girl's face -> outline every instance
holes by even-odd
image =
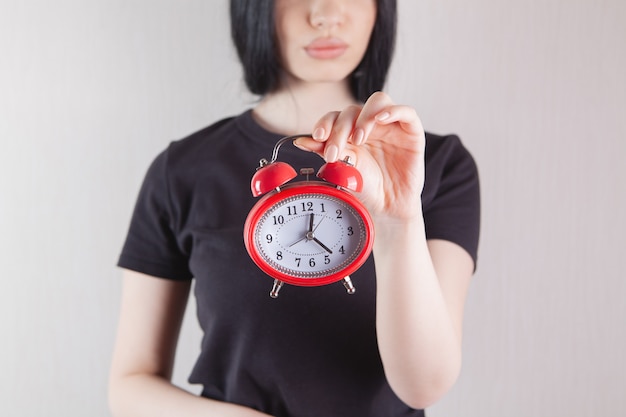
[[[282,67],[290,78],[306,82],[333,82],[345,80],[356,68],[365,54],[376,19],[376,0],[275,0],[275,22]]]

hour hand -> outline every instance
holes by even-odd
[[[333,253],[331,249],[330,249],[320,241],[316,238],[314,237],[311,239],[315,242],[325,250],[331,254]]]

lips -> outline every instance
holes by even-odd
[[[348,45],[340,39],[336,38],[318,38],[314,40],[304,48],[308,55],[316,59],[333,59],[342,55],[348,49]]]

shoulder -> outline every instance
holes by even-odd
[[[265,155],[266,148],[276,142],[278,136],[261,128],[254,119],[251,110],[247,110],[239,115],[225,118],[218,121],[181,139],[171,142],[166,150],[168,162],[168,166],[184,171],[188,171],[199,163],[206,170],[212,167],[235,166],[237,164],[248,163],[247,159],[248,155],[255,155],[250,166],[254,167],[258,166],[258,155]]]
[[[425,181],[422,199],[428,238],[449,240],[465,248],[476,263],[480,220],[480,189],[477,165],[472,155],[456,135],[441,135],[427,134],[426,139],[425,172]]]
[[[438,135],[427,132],[426,137],[425,164],[426,166],[426,177],[425,192],[427,196],[433,197],[442,191],[441,187],[454,184],[458,185],[464,183],[478,183],[478,169],[474,158],[467,148],[463,144],[459,137],[453,134],[445,135]]]
[[[231,140],[234,136],[232,132],[237,130],[236,125],[239,116],[222,119],[181,139],[171,141],[167,147],[159,152],[150,164],[144,179],[143,188],[148,191],[153,189],[163,193],[170,192],[182,184],[192,184],[198,172],[198,168],[210,163],[209,159],[214,153],[220,142]]]
[[[426,132],[426,147],[425,156],[426,164],[439,166],[454,165],[460,164],[475,167],[475,161],[473,157],[456,134],[441,135]]]
[[[242,116],[234,116],[222,119],[210,125],[190,134],[184,138],[172,141],[165,151],[168,155],[170,162],[175,162],[180,159],[186,159],[195,156],[205,151],[209,148],[214,148],[224,141],[231,140],[233,136],[237,134],[237,121]]]

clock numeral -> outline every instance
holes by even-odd
[[[279,260],[279,261],[283,259],[283,255],[281,251],[278,251],[276,255],[276,259]]]
[[[282,224],[280,225],[284,224],[284,216],[280,215],[278,216],[273,216],[274,224],[275,225]]]
[[[351,226],[348,227],[348,232],[347,234],[348,236],[352,236],[354,233],[353,227]]]
[[[315,211],[314,208],[314,203],[310,201],[308,202],[303,202],[301,203],[302,207],[302,211],[310,212]],[[325,213],[326,212],[324,203],[319,203],[319,204],[321,208],[321,213]],[[294,206],[290,206],[293,208],[293,214],[297,214],[295,212],[296,207]],[[289,210],[289,214],[291,214],[292,210],[290,207]]]
[[[331,261],[329,257],[329,255],[325,255],[324,261],[324,265],[325,263],[326,265],[330,263]]]
[[[338,251],[342,254],[345,255],[346,251],[345,252],[344,246],[341,246]]]
[[[314,258],[310,258],[309,261],[309,266],[311,267],[315,267],[316,263],[315,264],[315,260]]]
[[[300,267],[301,262],[301,258],[295,258],[295,260],[298,268],[299,267]]]
[[[273,239],[273,236],[271,234],[267,234],[266,237],[267,244],[268,243],[272,243]]]
[[[291,206],[288,206],[288,215],[295,215],[297,214],[297,210],[295,205]]]
[[[337,217],[335,217],[339,219],[343,218],[342,215],[342,211],[341,209],[337,209],[336,211]]]

